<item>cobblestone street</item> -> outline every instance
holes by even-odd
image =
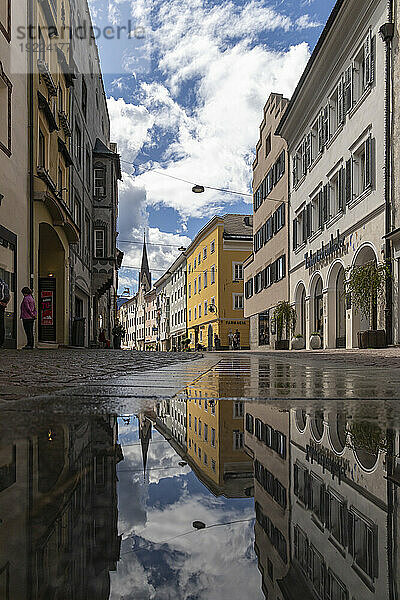
[[[89,384],[94,381],[102,381],[119,376],[127,376],[150,370],[154,371],[162,367],[166,367],[198,360],[203,355],[195,353],[186,354],[105,350],[70,349],[46,350],[42,349],[30,351],[0,350],[0,399],[7,400],[48,394],[67,387]]]

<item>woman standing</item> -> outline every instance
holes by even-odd
[[[23,349],[34,349],[34,337],[33,332],[34,322],[36,318],[37,314],[34,299],[32,295],[32,291],[29,287],[24,287],[21,291],[24,297],[21,304],[21,318],[23,322],[23,326],[26,334],[27,340],[27,344]]]

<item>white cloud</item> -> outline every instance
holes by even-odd
[[[149,161],[133,179],[129,166],[123,164],[125,172],[120,199],[120,229],[142,228],[147,224],[146,207],[169,207],[177,210],[183,231],[188,218],[210,217],[215,214],[229,211],[229,206],[240,197],[208,190],[203,194],[193,195],[191,185],[156,174],[155,170],[204,185],[246,192],[251,192],[252,162],[264,105],[270,93],[275,92],[290,96],[309,58],[309,47],[304,42],[280,51],[271,50],[265,43],[266,35],[278,29],[285,31],[318,26],[307,14],[293,20],[259,0],[253,0],[243,5],[227,1],[213,5],[197,0],[187,3],[182,0],[153,0],[153,2],[131,2],[132,20],[150,23],[146,34],[148,47],[152,47],[154,71],[144,79],[137,75],[135,97],[129,102],[122,99],[110,98],[109,103],[113,139],[118,143],[122,158],[133,161],[140,151],[142,159],[148,152],[159,159],[159,164]],[[159,269],[168,263],[161,251],[153,257]],[[123,83],[116,79],[113,89],[117,94]],[[242,197],[251,212],[250,197]]]

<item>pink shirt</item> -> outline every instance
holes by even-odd
[[[21,305],[21,319],[35,319],[37,315],[37,312],[35,306],[35,302],[32,296],[33,295],[28,295],[23,298]]]

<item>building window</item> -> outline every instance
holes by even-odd
[[[198,316],[200,320],[201,317],[201,304],[199,304],[198,307]]]
[[[198,424],[198,434],[201,438],[202,432],[202,424],[201,419],[199,419]],[[200,406],[200,401],[199,404]]]
[[[233,272],[233,281],[243,280],[243,263],[238,263],[234,262],[233,264],[232,262]]]
[[[39,130],[38,151],[38,167],[45,168],[46,166],[46,144],[45,137],[42,131],[40,130]]]
[[[352,160],[352,191],[353,197],[358,197],[367,189],[372,185],[373,174],[372,147],[373,143],[370,135],[366,140],[353,155]]]
[[[208,304],[206,299],[204,302],[204,315],[205,317],[208,313]]]
[[[203,259],[204,261],[207,257],[207,247],[204,247],[203,250]]]
[[[271,134],[270,132],[266,138],[265,145],[265,155],[266,157],[270,154],[271,150]]]
[[[198,319],[197,318],[197,307],[194,307],[194,320]]]
[[[243,448],[243,432],[238,431],[234,431],[233,434],[233,446],[234,450],[238,450]]]
[[[11,0],[0,0],[0,32],[2,32],[8,42],[11,40]]]
[[[208,424],[205,423],[204,426],[204,441],[208,441]]]
[[[234,418],[242,418],[244,415],[244,403],[240,401],[235,401],[233,404],[233,414]]]
[[[204,453],[204,465],[207,465],[208,463],[208,458],[206,453]]]
[[[195,257],[193,264],[193,269],[195,272],[197,264],[197,260]]]
[[[215,240],[213,240],[212,242],[211,240],[210,248],[210,252],[211,254],[215,252]]]
[[[57,183],[58,193],[62,199],[63,193],[63,172],[61,167],[59,164],[58,168],[58,172]]]
[[[216,440],[215,433],[215,429],[213,428],[211,428],[211,446],[214,447],[215,447]]]
[[[193,290],[194,295],[197,294],[197,277],[194,281],[194,292]]]
[[[188,297],[191,298],[191,284],[189,284],[188,289]]]
[[[90,153],[88,148],[86,148],[85,167],[86,165],[86,180],[87,188],[90,189],[91,181],[91,168]]]
[[[201,275],[199,275],[198,278],[198,290],[200,293],[201,289]]]
[[[348,514],[349,544],[349,552],[353,557],[355,562],[368,576],[372,578],[377,575],[377,556],[376,552],[377,536],[377,529],[374,524],[365,520],[358,514],[350,510]]]
[[[203,276],[203,287],[206,288],[207,286],[207,271],[204,271]]]
[[[211,459],[211,463],[212,471],[215,472],[216,470],[216,463],[214,459]]]
[[[211,284],[214,284],[215,282],[215,266],[214,264],[211,268]]]
[[[87,86],[83,76],[82,77],[82,111],[85,117],[87,116]]]
[[[95,258],[104,258],[105,256],[105,233],[104,229],[95,229],[94,231],[95,249]]]
[[[106,182],[106,175],[105,166],[99,163],[95,165],[94,172],[94,196],[97,198],[105,196]]]
[[[80,127],[76,124],[75,129],[75,153],[77,158],[78,164],[78,166],[81,166],[82,156],[82,135]]]
[[[245,296],[247,300],[253,296],[253,278],[250,278],[245,284]]]
[[[243,294],[233,294],[233,309],[236,310],[242,310],[243,308]]]
[[[345,503],[329,489],[326,497],[327,505],[327,522],[326,524],[333,537],[344,547],[345,542],[345,528],[346,524],[345,517],[346,519]]]

